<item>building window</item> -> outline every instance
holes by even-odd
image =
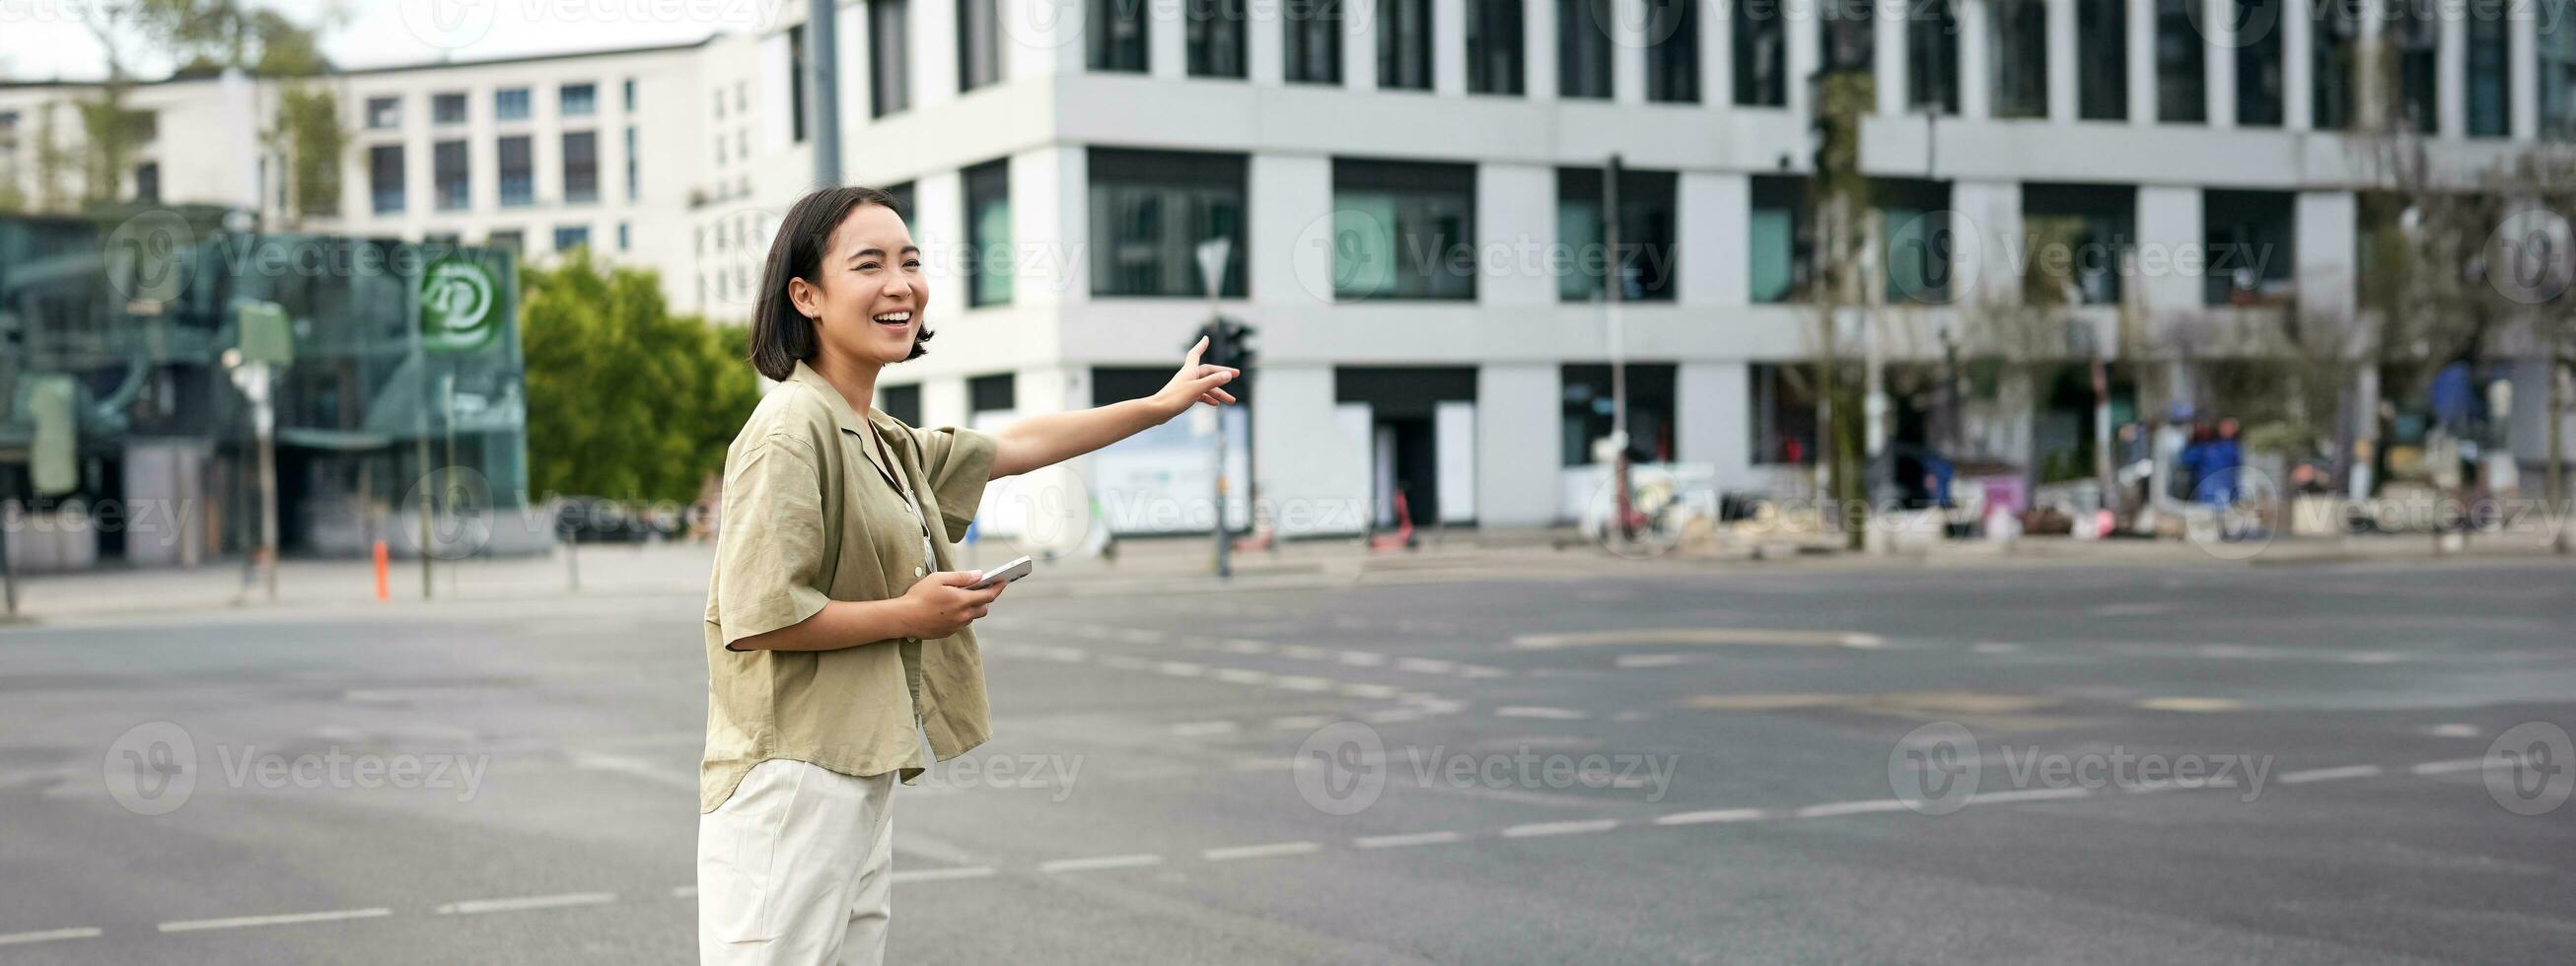
[[[1088,45],[1088,66],[1092,71],[1142,73],[1148,71],[1148,6],[1145,0],[1088,0],[1089,17],[1085,22]]]
[[[515,253],[524,251],[524,232],[514,229],[510,230],[494,230],[487,233],[486,246]]]
[[[1609,99],[1612,95],[1612,45],[1609,31],[1612,24],[1611,0],[1557,0],[1559,78],[1559,96],[1568,99]]]
[[[618,250],[622,252],[631,251],[631,223],[621,221],[617,225],[616,233]]]
[[[967,378],[969,416],[986,413],[1015,411],[1016,407],[1016,374],[1006,372]]]
[[[734,112],[738,115],[748,116],[748,80],[737,80],[733,88],[734,98]],[[895,36],[902,36],[898,32]]]
[[[1779,303],[1799,299],[1811,273],[1811,250],[1805,240],[1805,181],[1799,177],[1755,176],[1750,179],[1748,223],[1749,297],[1754,303]]]
[[[1696,103],[1701,99],[1699,62],[1700,46],[1697,0],[1646,0],[1647,11],[1646,96],[1648,101],[1666,103]]]
[[[467,142],[462,140],[436,142],[433,146],[433,180],[436,207],[443,211],[463,210],[470,206],[470,180]]]
[[[442,126],[462,125],[468,122],[468,99],[466,94],[461,92],[435,94],[432,99],[433,109],[433,123]]]
[[[2078,118],[2085,120],[2125,120],[2128,116],[2128,47],[2126,6],[2124,0],[2077,0],[2077,80]]]
[[[1956,114],[1959,109],[1958,60],[1958,29],[1953,0],[1927,0],[1907,6],[1907,60],[1909,83],[1909,108],[1928,113]]]
[[[157,203],[161,200],[160,171],[157,162],[146,161],[137,165],[134,171],[135,191],[134,200],[145,203]]]
[[[1811,366],[1753,363],[1749,368],[1750,409],[1753,423],[1751,462],[1756,465],[1811,465],[1817,460],[1818,403],[1809,374]]]
[[[916,210],[914,206],[915,190],[914,182],[907,181],[886,186],[882,189],[895,200],[895,209],[898,215],[909,221],[914,215]]]
[[[2134,245],[2135,188],[2122,186],[2033,184],[2022,187],[2025,232],[2030,241],[2028,284],[2048,288],[2048,302],[2026,296],[2026,304],[2116,305],[2121,298],[2122,260]]]
[[[506,88],[495,91],[494,106],[495,119],[502,122],[527,120],[531,113],[531,102],[530,91],[526,88]]]
[[[1628,301],[1671,301],[1675,296],[1676,174],[1668,171],[1625,170],[1619,182],[1620,236],[1616,253],[1605,250],[1604,172],[1597,168],[1564,168],[1557,171],[1557,208],[1558,240],[1570,257],[1558,267],[1560,299],[1569,302],[1584,302],[1603,297],[1604,278],[1614,275],[1623,280],[1622,299]]]
[[[2206,121],[2205,70],[2205,42],[2190,14],[2190,6],[2206,0],[2156,0],[2156,30],[2157,120],[2164,123],[2199,123]]]
[[[2359,6],[2330,0],[2311,0],[2311,36],[2311,125],[2318,130],[2340,130],[2355,121],[2354,85],[2361,32]]]
[[[559,91],[560,116],[567,118],[593,116],[596,112],[596,88],[592,83],[563,85]]]
[[[2465,11],[2467,70],[2467,103],[2466,134],[2472,137],[2506,137],[2509,133],[2508,107],[2511,82],[2508,55],[2508,28],[2511,22],[2502,7],[2472,3]]]
[[[565,202],[575,204],[592,203],[598,201],[598,168],[596,152],[596,132],[567,132],[563,137],[563,189]]]
[[[372,209],[376,215],[401,213],[405,206],[405,190],[404,151],[401,145],[380,145],[369,148],[369,174]]]
[[[871,0],[868,7],[870,22],[869,44],[871,49],[871,117],[884,117],[909,108],[909,61],[908,0]]]
[[[640,201],[640,142],[638,128],[632,124],[624,128],[624,150],[626,197],[629,203]]]
[[[2207,250],[2203,275],[2209,306],[2279,304],[2289,296],[2294,259],[2294,194],[2282,192],[2212,190],[2205,192],[2203,204]]]
[[[1882,249],[1886,254],[1886,300],[1891,303],[1937,304],[1948,301],[1951,288],[1951,256],[1957,245],[1947,183],[1889,180],[1878,185]]]
[[[1383,90],[1431,90],[1432,48],[1430,0],[1376,0],[1377,86]]]
[[[633,114],[637,109],[637,81],[633,78],[627,78],[622,83],[622,110],[628,114]]]
[[[1567,364],[1561,370],[1562,411],[1561,438],[1562,466],[1571,467],[1595,464],[1594,442],[1608,437],[1613,432],[1616,395],[1611,367],[1605,364]],[[1675,459],[1676,364],[1626,363],[1624,373],[1629,451],[1635,458],[1660,463]]]
[[[589,244],[589,227],[585,225],[573,225],[555,227],[553,234],[554,249],[559,252],[563,252],[585,247]]]
[[[883,386],[881,390],[883,398],[880,410],[909,426],[919,426],[921,417],[921,386],[917,384]]]
[[[2048,82],[2047,13],[2045,0],[1990,0],[1988,17],[1991,114],[1999,118],[2046,118],[2048,111]]]
[[[1873,73],[1875,58],[1875,27],[1874,4],[1869,0],[1825,0],[1820,6],[1819,73],[1852,72]]]
[[[1285,17],[1283,26],[1284,80],[1290,83],[1312,83],[1334,85],[1342,83],[1342,0],[1285,0],[1282,7]]]
[[[2432,3],[2390,2],[2389,21],[2383,29],[2390,36],[2397,58],[2398,99],[2397,108],[2417,132],[2430,134],[2438,132],[2437,82],[2438,40],[2441,29],[2439,16]]]
[[[969,306],[1008,304],[1012,300],[1015,253],[1012,238],[1007,158],[965,169],[963,176],[967,221]]]
[[[2538,68],[2537,89],[2539,96],[2539,138],[2551,140],[2576,140],[2576,27],[2565,14],[2576,11],[2563,8],[2561,16],[2543,21],[2536,38]]]
[[[961,93],[999,82],[1003,65],[998,0],[958,0],[957,21],[959,25],[958,40],[959,89]]]
[[[2235,82],[2236,122],[2241,127],[2279,127],[2283,123],[2285,103],[2283,32],[2278,26],[2286,0],[2237,0],[2236,22],[2243,25],[2235,39],[2236,78]]]
[[[371,97],[366,100],[365,115],[366,127],[371,130],[386,130],[395,129],[400,126],[400,101],[398,97]]]
[[[1467,0],[1466,42],[1469,93],[1519,95],[1525,93],[1524,64],[1526,49],[1524,26],[1525,5],[1519,0]]]
[[[727,100],[724,93],[721,89],[714,93],[713,102],[714,120],[721,122],[727,118]]]
[[[1735,103],[1742,106],[1781,107],[1786,105],[1785,27],[1779,0],[1739,0],[1732,4],[1732,22],[1733,94]]]
[[[498,142],[499,196],[502,207],[517,207],[531,205],[534,201],[532,138],[522,135],[499,138]]]
[[[1093,294],[1104,296],[1205,296],[1195,253],[1198,243],[1217,237],[1231,238],[1230,258],[1219,287],[1222,297],[1245,297],[1248,241],[1245,231],[1246,161],[1243,155],[1090,148],[1088,155]]]
[[[806,31],[803,24],[789,27],[786,41],[790,59],[788,85],[791,138],[792,143],[804,143],[808,135],[807,96],[806,83],[810,62],[807,57]],[[718,107],[721,113],[721,96]]]
[[[1376,298],[1474,300],[1478,270],[1473,255],[1476,172],[1474,165],[1337,159],[1333,163],[1334,196],[1333,269],[1336,298],[1348,300]]]
[[[1245,57],[1245,0],[1187,0],[1184,6],[1186,21],[1186,70],[1190,77],[1242,78],[1246,76]]]

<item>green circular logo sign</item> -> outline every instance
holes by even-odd
[[[489,341],[498,327],[494,314],[494,283],[489,273],[479,265],[469,261],[450,259],[433,263],[423,274],[420,292],[420,328],[425,345],[432,351],[455,352],[472,350]]]

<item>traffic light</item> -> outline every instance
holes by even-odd
[[[1257,331],[1239,320],[1222,316],[1213,322],[1201,326],[1191,337],[1193,345],[1200,338],[1209,340],[1210,348],[1202,358],[1203,362],[1249,372],[1256,358],[1253,339]]]

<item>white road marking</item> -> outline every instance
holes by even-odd
[[[471,900],[442,905],[435,911],[441,915],[466,914],[536,910],[612,903],[617,899],[617,894],[604,892],[590,892],[480,900]]]
[[[1236,668],[1221,668],[1216,671],[1216,679],[1232,683],[1255,685],[1267,683],[1270,677],[1267,673],[1255,670]]]
[[[1372,667],[1385,665],[1386,661],[1385,656],[1371,652],[1357,651],[1342,651],[1336,658],[1341,663],[1356,666]]]
[[[2490,759],[2478,758],[2417,763],[2408,769],[2412,774],[2426,775],[2478,770],[2491,763]],[[2501,759],[2493,759],[2493,763],[2500,765],[2505,764]]]
[[[1971,646],[1971,652],[1981,654],[2001,654],[2014,653],[2024,650],[2024,645],[2007,642],[1981,641]]]
[[[1971,797],[1970,804],[1997,804],[2014,802],[2078,798],[2089,795],[2091,790],[2081,787],[2012,790],[1977,794]]]
[[[1671,814],[1657,817],[1652,823],[1659,825],[1679,825],[1713,823],[1722,823],[1763,820],[1769,814],[1766,810],[1755,808],[1708,810]]]
[[[615,773],[673,787],[697,788],[700,784],[699,777],[692,771],[687,772],[658,766],[638,758],[573,751],[568,756],[574,767],[585,770]]]
[[[2375,765],[2356,765],[2286,772],[2278,776],[2277,781],[2282,784],[2297,784],[2374,777],[2381,774],[2381,769]]]
[[[965,867],[953,867],[898,870],[889,873],[889,883],[945,881],[989,877],[995,874],[995,869],[987,866],[969,866]]]
[[[1042,658],[1065,663],[1074,663],[1086,660],[1090,657],[1088,652],[1079,648],[1067,646],[1041,646],[1033,649],[1033,653]]]
[[[2166,780],[2139,783],[2126,789],[2129,793],[2151,793],[2175,790],[2194,790],[2208,788],[2235,788],[2237,783],[2231,778],[2218,779]]]
[[[1459,673],[1463,676],[1470,679],[1489,679],[1505,677],[1509,676],[1510,672],[1504,669],[1479,665],[1461,665]]]
[[[1437,674],[1446,674],[1456,666],[1451,662],[1443,660],[1419,658],[1401,658],[1396,661],[1396,667],[1400,670]]]
[[[1164,640],[1166,635],[1158,631],[1143,629],[1128,629],[1118,632],[1118,638],[1133,643],[1158,643]]]
[[[1505,706],[1494,709],[1495,717],[1544,719],[1551,720],[1586,720],[1591,716],[1586,712],[1570,709],[1536,706]]]
[[[1171,732],[1176,736],[1193,737],[1236,732],[1240,726],[1234,721],[1204,721],[1171,724]]]
[[[1206,849],[1201,854],[1206,861],[1224,861],[1254,858],[1309,854],[1320,851],[1320,844],[1310,841],[1289,842]]]
[[[1198,677],[1206,672],[1205,666],[1189,662],[1175,661],[1163,661],[1157,665],[1156,670],[1162,674],[1178,677]]]
[[[2427,729],[2428,733],[2436,737],[2455,738],[2473,738],[2480,737],[2482,733],[2476,725],[2464,723],[2445,723],[2434,725]]]
[[[1156,854],[1127,854],[1084,858],[1053,860],[1040,863],[1039,872],[1052,874],[1059,873],[1104,870],[1157,865],[1163,863],[1163,857]]]
[[[83,938],[94,938],[102,935],[102,930],[96,927],[68,928],[0,934],[0,945],[13,945]]]
[[[1431,832],[1360,837],[1353,840],[1354,847],[1366,849],[1401,847],[1435,844],[1455,843],[1463,840],[1463,836],[1452,830]]]
[[[1617,828],[1620,823],[1618,819],[1595,819],[1532,823],[1504,827],[1500,834],[1506,838],[1538,837],[1599,832]]]
[[[1406,723],[1422,719],[1426,714],[1420,710],[1404,708],[1390,708],[1361,715],[1362,720],[1374,724]]]
[[[1654,645],[1659,644],[1702,645],[1831,646],[1865,649],[1880,648],[1886,643],[1882,636],[1872,633],[1754,628],[1694,628],[1650,628],[1554,634],[1521,635],[1513,639],[1514,646],[1529,649],[1608,645]]]
[[[1299,715],[1297,716],[1283,716],[1272,719],[1271,724],[1274,728],[1286,730],[1311,730],[1320,728],[1335,721],[1334,717],[1327,715]]]
[[[675,899],[690,899],[695,898],[698,892],[698,887],[694,885],[674,886],[670,891],[671,897]]]
[[[372,908],[289,914],[235,917],[158,923],[157,930],[166,933],[267,926],[381,917],[392,914],[390,908]]]
[[[1238,638],[1225,641],[1220,644],[1220,648],[1230,653],[1245,654],[1260,654],[1269,652],[1273,646],[1265,641]]]
[[[1652,668],[1676,666],[1698,663],[1706,660],[1705,656],[1689,654],[1637,654],[1635,655],[1620,655],[1614,659],[1614,666],[1621,668]]]
[[[1336,688],[1337,692],[1347,696],[1376,699],[1389,699],[1397,697],[1401,693],[1400,689],[1392,686],[1362,683],[1343,683]]]
[[[2206,713],[2239,710],[2245,707],[2243,703],[2232,699],[2207,697],[2165,696],[2141,699],[2133,703],[2135,707],[2146,710],[2192,713]]]
[[[1278,676],[1271,682],[1273,686],[1290,690],[1310,692],[1331,691],[1336,683],[1324,678],[1309,676]]]
[[[1327,652],[1323,649],[1315,647],[1302,645],[1288,645],[1280,648],[1279,653],[1286,657],[1304,660],[1320,660],[1327,656]]]
[[[1894,799],[1829,803],[1799,808],[1792,814],[1797,818],[1815,818],[1906,810],[1910,807],[1906,802]]]

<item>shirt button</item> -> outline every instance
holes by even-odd
[[[920,578],[926,576],[925,568],[918,566],[914,570],[916,578]]]

